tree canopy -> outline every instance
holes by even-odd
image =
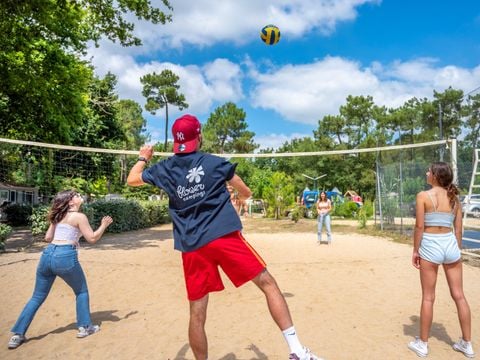
[[[90,40],[96,44],[103,37],[120,42],[123,46],[140,45],[141,41],[133,34],[134,26],[127,18],[132,15],[140,19],[163,24],[171,20],[171,14],[152,6],[149,0],[52,0],[2,0],[0,4],[0,69],[0,127],[4,136],[31,140],[70,144],[74,138],[73,134],[88,114],[86,110],[90,85],[94,81],[93,71],[88,62],[81,60],[80,55],[84,53]],[[165,11],[172,11],[171,6],[167,0],[161,0]]]
[[[208,119],[202,130],[203,138],[203,148],[207,151],[215,153],[249,153],[259,147],[253,141],[255,133],[247,130],[248,126],[245,119],[246,115],[245,110],[238,108],[232,101],[227,103],[215,109]]]
[[[179,78],[177,75],[170,70],[166,69],[159,74],[153,73],[144,75],[140,80],[143,85],[142,95],[146,98],[146,102],[145,109],[155,116],[157,110],[165,108],[165,128],[164,151],[167,151],[168,135],[169,129],[168,108],[168,104],[174,105],[181,110],[189,106],[185,100],[185,96],[179,92],[180,85],[178,84]]]
[[[168,0],[159,0],[156,7],[148,0],[2,0],[0,4],[0,127],[1,137],[91,147],[136,149],[148,139],[141,106],[132,100],[119,98],[116,89],[117,80],[115,74],[108,73],[102,78],[96,76],[90,62],[81,59],[90,43],[99,46],[101,38],[116,42],[124,46],[140,45],[142,40],[135,36],[132,17],[158,24],[165,24],[171,20],[172,8]],[[259,152],[299,152],[369,148],[378,146],[411,144],[442,139],[461,138],[458,150],[460,188],[467,187],[470,176],[473,149],[479,146],[480,128],[480,94],[466,96],[461,90],[448,88],[443,91],[433,91],[433,98],[412,98],[395,109],[375,104],[371,95],[348,96],[336,113],[322,116],[311,136],[286,141],[278,150],[264,149]],[[279,215],[306,186],[313,186],[308,178],[326,174],[318,184],[320,188],[353,189],[368,199],[375,196],[379,170],[378,163],[411,163],[413,167],[422,166],[425,159],[440,158],[442,149],[426,150],[340,155],[280,158],[255,158],[240,160],[237,170],[252,188],[256,196],[266,198],[275,206],[274,214]],[[96,195],[114,188],[122,192],[128,159],[104,155],[48,151],[36,153],[27,149],[3,148],[0,163],[0,180],[37,186],[46,194],[68,183],[87,188]],[[249,130],[245,111],[232,102],[227,102],[213,110],[203,128],[204,150],[216,153],[254,153],[260,146],[254,142],[255,133]],[[168,130],[168,105],[177,106],[181,111],[189,106],[180,90],[179,77],[170,70],[163,70],[160,74],[152,73],[141,78],[146,104],[145,109],[153,114],[160,109],[165,109],[165,140],[163,150],[167,149]],[[395,168],[381,180],[392,193],[405,192],[411,195],[425,183],[415,173],[406,171],[405,180],[401,182]],[[55,164],[61,171],[56,174]],[[18,165],[19,153],[22,164]]]

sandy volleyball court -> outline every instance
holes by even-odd
[[[115,235],[107,235],[95,246],[84,245],[80,251],[80,259],[86,273],[90,291],[92,318],[102,327],[99,333],[84,339],[76,339],[74,295],[60,279],[56,281],[48,298],[37,314],[27,334],[28,341],[16,350],[7,350],[10,329],[33,290],[35,272],[42,246],[36,245],[24,252],[0,254],[0,322],[2,330],[0,337],[0,359],[194,359],[187,340],[188,306],[184,289],[180,253],[174,251],[170,224],[145,230]],[[334,234],[333,244],[317,246],[314,232],[260,233],[249,229],[244,233],[247,239],[260,253],[278,282],[288,301],[300,339],[319,355],[329,359],[417,359],[406,347],[407,342],[418,333],[420,290],[418,272],[410,264],[411,246],[392,242],[387,239],[350,233]],[[236,289],[225,279],[226,291],[211,294],[207,325],[211,360],[239,360],[288,359],[288,349],[281,334],[271,319],[263,297],[252,283]],[[451,346],[460,334],[455,306],[450,297],[444,275],[440,269],[429,359],[464,359],[463,355],[452,351]],[[472,309],[473,337],[475,349],[480,352],[480,267],[464,266],[465,291]]]

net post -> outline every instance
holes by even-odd
[[[457,139],[453,138],[447,141],[447,147],[449,143],[450,145],[450,151],[451,165],[453,173],[453,183],[457,185],[458,185],[458,174],[457,153]]]

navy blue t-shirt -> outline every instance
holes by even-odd
[[[146,183],[162,188],[169,195],[169,210],[173,223],[174,248],[183,252],[193,251],[226,234],[242,229],[242,225],[239,217],[231,202],[229,193],[225,183],[234,176],[236,165],[222,158],[206,153],[197,152],[188,154],[173,156],[157,163],[142,172],[142,180]]]

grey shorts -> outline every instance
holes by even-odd
[[[420,257],[423,259],[436,264],[449,264],[457,262],[461,257],[461,253],[455,236],[452,232],[444,234],[438,234],[424,233],[421,242],[419,252]]]

